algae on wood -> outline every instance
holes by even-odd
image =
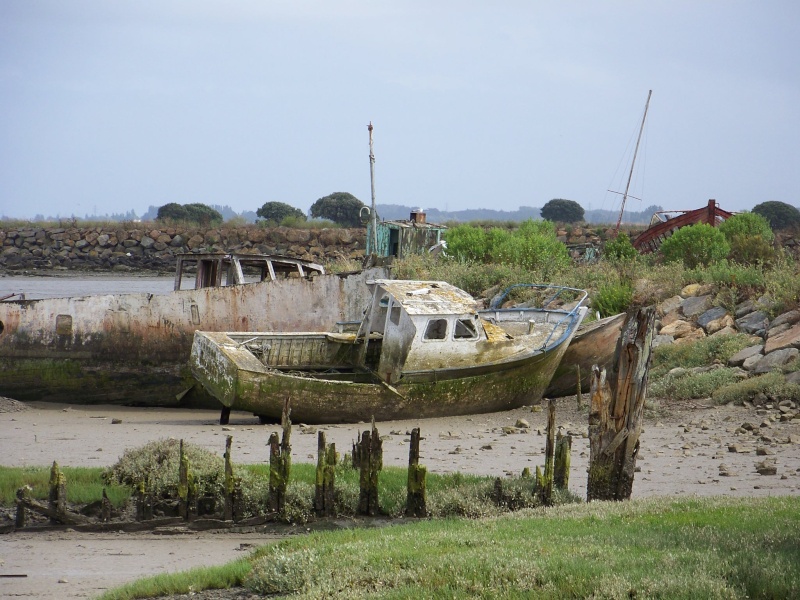
[[[420,428],[414,428],[411,433],[411,442],[409,452],[409,462],[407,482],[407,491],[406,516],[421,517],[427,517],[426,496],[426,467],[419,465]]]
[[[318,455],[315,484],[315,494],[314,505],[316,513],[321,516],[331,516],[335,514],[335,478],[336,456],[335,444],[327,444],[324,431],[318,431]]]
[[[378,480],[379,474],[382,469],[382,442],[373,420],[372,429],[362,433],[361,441],[356,448],[360,470],[360,488],[358,510],[358,514],[372,516],[380,512],[378,492]]]
[[[277,432],[273,432],[269,438],[270,456],[270,477],[269,481],[270,503],[270,509],[275,512],[279,512],[283,510],[291,469],[291,447],[290,443],[291,429],[289,398],[287,398],[282,413],[282,437],[279,443]]]

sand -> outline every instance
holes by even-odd
[[[759,496],[800,494],[800,418],[786,422],[768,419],[778,411],[731,406],[711,407],[701,403],[683,403],[646,417],[633,497],[705,495]],[[219,426],[217,411],[67,405],[36,403],[14,407],[0,403],[0,463],[6,466],[46,466],[57,460],[61,466],[111,466],[125,450],[160,438],[177,437],[223,454],[226,435],[233,435],[233,460],[244,464],[268,461],[267,439],[279,426],[262,425],[250,414],[233,412],[228,426]],[[279,537],[270,533],[186,533],[178,535],[104,533],[57,532],[15,533],[0,536],[0,575],[25,574],[25,578],[0,578],[0,597],[79,598],[96,596],[105,589],[151,574],[184,570],[195,566],[220,564],[242,556],[251,546],[273,541]],[[377,424],[384,441],[384,464],[405,466],[408,459],[408,432],[415,426],[422,431],[421,461],[432,473],[459,472],[504,476],[543,464],[545,413],[529,407],[506,412],[441,419],[395,421]],[[574,434],[570,490],[585,497],[588,449],[586,412],[577,410],[574,397],[558,401],[557,424]],[[294,426],[292,441],[294,462],[315,462],[318,429],[325,429],[328,442],[335,442],[339,451],[347,451],[366,425]],[[765,460],[776,460],[777,475],[759,475],[755,465]],[[514,426],[520,418],[529,421],[531,428],[512,434],[503,433],[502,427]],[[753,432],[736,432],[744,422],[754,424]]]

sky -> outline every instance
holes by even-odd
[[[693,0],[607,1],[305,0],[1,0],[0,5],[0,215],[17,218],[144,212],[152,205],[198,202],[252,211],[273,200],[307,210],[314,201],[335,191],[349,192],[371,204],[368,123],[374,124],[376,203],[448,210],[487,208],[514,211],[520,206],[540,207],[553,198],[571,199],[588,209],[618,210],[625,186],[649,89],[652,94],[628,200],[631,211],[655,205],[677,210],[701,207],[714,197],[725,210],[746,210],[769,199],[800,205],[800,2],[790,1]]]

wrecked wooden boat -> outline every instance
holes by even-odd
[[[294,331],[332,327],[335,322],[359,319],[371,295],[364,281],[385,275],[384,269],[336,275],[325,274],[322,265],[285,257],[248,254],[193,254],[180,257],[176,274],[175,291],[162,295],[143,293],[97,295],[0,302],[0,395],[23,400],[40,400],[73,403],[115,403],[141,405],[207,404],[215,401],[202,393],[186,393],[195,383],[187,367],[194,330],[250,331],[255,328]],[[192,262],[195,268],[195,289],[181,289],[181,281]]]
[[[631,244],[642,254],[649,254],[657,251],[663,242],[681,228],[700,223],[704,223],[716,227],[735,214],[719,207],[715,199],[710,199],[705,207],[692,210],[683,210],[659,211],[654,214],[647,229],[637,236]]]
[[[596,365],[610,373],[613,366],[617,345],[626,314],[620,314],[581,324],[561,360],[545,393],[547,397],[556,398],[577,394],[577,373],[580,368],[582,394],[589,392],[591,379],[592,366]]]
[[[223,405],[222,422],[231,409],[253,412],[263,420],[279,419],[286,399],[290,398],[293,420],[311,423],[320,423],[436,417],[500,411],[539,401],[587,309],[581,306],[586,291],[544,285],[551,303],[538,308],[479,310],[471,295],[443,281],[375,280],[371,300],[357,330],[336,332],[195,332],[190,361],[191,370],[198,382]],[[558,299],[567,293],[580,296],[571,309],[558,308]]]

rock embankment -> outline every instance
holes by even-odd
[[[268,228],[255,226],[200,229],[158,226],[154,224],[136,224],[142,226],[133,228],[121,225],[86,228],[75,227],[23,228],[0,231],[0,269],[16,270],[57,268],[126,270],[131,269],[174,270],[177,254],[191,252],[231,252],[277,254],[314,261],[347,258],[358,259],[364,257],[365,229],[297,229],[281,227]]]
[[[716,337],[743,333],[751,336],[751,344],[729,358],[727,366],[741,370],[743,379],[776,371],[785,371],[786,383],[800,384],[800,371],[796,370],[796,362],[800,357],[800,309],[791,310],[770,318],[772,305],[767,297],[754,300],[749,299],[728,309],[713,305],[714,298],[713,289],[710,285],[692,284],[684,288],[680,294],[662,301],[658,306],[660,319],[657,323],[657,334],[654,340],[654,346],[665,344],[681,344],[709,336]],[[766,399],[754,398],[764,403]]]

